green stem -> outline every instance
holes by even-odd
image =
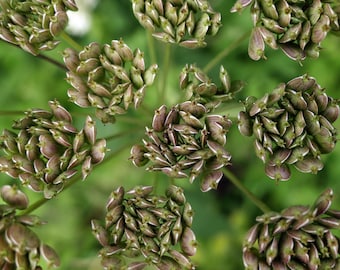
[[[70,36],[64,31],[62,31],[60,35],[61,38],[73,48],[78,51],[79,51],[83,50],[83,46],[82,46],[77,42]]]
[[[57,61],[45,55],[41,54],[37,55],[37,57],[42,59],[56,66],[57,67],[62,69],[66,71],[68,70],[66,66],[64,64]]]
[[[105,137],[105,140],[108,141],[113,140],[118,138],[122,138],[129,135],[134,134],[138,131],[140,131],[140,127],[136,127],[138,128],[129,129],[128,131],[123,131],[116,134],[115,134]]]
[[[124,115],[120,115],[119,118],[119,122],[122,123],[132,124],[137,126],[145,128],[143,127],[145,127],[144,123],[145,122],[140,120],[142,120],[141,117],[136,116],[134,117]],[[143,119],[144,121],[144,118]]]
[[[37,56],[36,54],[36,57],[44,60],[64,70],[67,70],[66,66],[63,64],[47,56],[42,54],[38,54]],[[21,47],[15,44],[8,42],[4,40],[0,40],[1,41],[2,41],[23,51]]]
[[[253,194],[232,172],[226,168],[224,168],[223,171],[224,175],[243,193],[262,211],[265,213],[270,212],[271,212],[271,209],[262,201]]]
[[[207,73],[209,71],[221,61],[225,57],[231,52],[239,46],[245,39],[249,37],[249,32],[246,32],[246,33],[232,43],[222,51],[218,54],[207,64],[203,70],[203,71]]]
[[[147,31],[147,38],[148,48],[149,50],[151,63],[153,64],[157,63],[157,59],[156,52],[155,48],[154,39],[151,32],[149,31]]]
[[[43,205],[51,199],[41,198],[41,199],[32,204],[26,209],[19,213],[21,214],[18,215],[26,215],[32,212],[38,208]],[[130,147],[130,144],[127,144],[111,153],[104,161],[96,166],[96,167],[100,167],[101,166],[116,156],[123,151],[128,147]],[[79,174],[66,183],[63,189],[58,195],[62,193],[61,192],[65,191],[65,190],[81,180],[82,178],[83,177]],[[58,196],[54,197],[55,198]]]
[[[20,215],[26,215],[32,212],[44,204],[48,201],[50,201],[48,200],[50,199],[42,198],[41,199],[32,204],[26,209],[19,214]]]
[[[171,61],[170,62],[171,52],[171,44],[169,43],[168,42],[165,46],[164,56],[163,63],[163,70],[160,87],[159,92],[160,90],[160,98],[161,104],[164,104],[166,99],[167,80],[169,76],[170,65]]]
[[[227,103],[221,104],[221,106],[219,108],[215,109],[214,113],[220,114],[224,114],[228,116],[230,118],[237,119],[238,115],[239,112],[244,109],[244,107],[242,103],[238,102],[239,103],[233,102],[229,103]]]

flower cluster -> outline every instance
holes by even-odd
[[[0,38],[8,42],[19,46],[24,50],[34,55],[38,55],[42,51],[51,50],[55,48],[59,42],[54,38],[57,36],[64,30],[68,22],[67,10],[77,11],[77,7],[74,0],[30,0],[26,1],[12,0],[4,0],[0,2]]]
[[[1,225],[0,230],[0,248],[1,252],[0,261],[0,269],[17,269],[38,270],[42,270],[42,268],[39,264],[42,257],[46,261],[49,267],[58,267],[60,263],[60,260],[56,252],[48,245],[42,243],[38,237],[30,228],[42,224],[40,220],[37,216],[29,215],[16,215],[16,209],[26,209],[29,203],[26,195],[14,186],[4,185],[0,191],[1,198],[7,203],[0,205],[0,221]]]
[[[159,67],[155,64],[145,68],[144,55],[138,48],[134,52],[121,40],[114,40],[110,44],[101,45],[95,42],[88,45],[79,53],[74,50],[69,48],[64,51],[64,61],[69,71],[67,73],[67,81],[71,84],[72,88],[68,92],[71,101],[81,107],[92,107],[96,108],[96,115],[103,123],[115,121],[114,115],[126,113],[125,112],[132,103],[136,109],[143,100],[147,86],[152,85]]]
[[[135,16],[141,25],[153,33],[152,35],[159,40],[169,43],[177,43],[182,46],[189,48],[194,48],[201,47],[206,45],[205,39],[207,35],[215,35],[218,31],[221,25],[221,14],[214,11],[208,0],[132,0],[132,7]]]
[[[332,123],[338,118],[339,112],[339,108],[337,101],[328,96],[323,88],[318,85],[314,78],[306,75],[302,75],[293,79],[287,83],[281,83],[272,93],[264,95],[260,100],[253,97],[248,97],[245,103],[246,110],[239,113],[239,129],[242,134],[246,136],[255,135],[255,151],[258,157],[264,162],[266,166],[265,170],[267,175],[273,179],[280,180],[286,180],[290,178],[290,170],[288,166],[292,164],[300,171],[310,173],[316,173],[324,167],[319,155],[332,152],[335,147],[336,141],[336,130]]]
[[[153,265],[157,269],[195,269],[189,257],[196,253],[196,237],[191,229],[193,218],[193,211],[190,205],[186,200],[182,188],[171,185],[166,192],[166,196],[157,196],[151,194],[153,189],[151,186],[139,186],[129,191],[125,192],[123,187],[119,187],[112,192],[106,206],[107,211],[105,221],[105,226],[103,227],[98,220],[92,220],[92,229],[95,236],[99,242],[103,247],[100,253],[104,269],[122,269],[124,265],[128,264],[128,269],[143,269],[149,265]],[[124,257],[129,258],[128,262],[125,261]],[[181,251],[178,251],[176,246],[180,247]]]
[[[293,270],[300,269],[339,269],[340,265],[339,254],[339,243],[340,239],[336,235],[332,233],[332,229],[338,229],[340,226],[340,212],[329,209],[332,201],[333,193],[332,189],[328,189],[321,194],[312,207],[302,206],[293,206],[286,209],[279,213],[268,213],[256,218],[258,223],[249,230],[243,244],[243,261],[246,269],[289,269]]]
[[[334,8],[336,1],[310,0],[281,0],[277,1],[269,0],[238,0],[230,11],[235,12],[240,11],[251,4],[251,11],[254,27],[250,39],[248,50],[249,55],[254,61],[264,58],[265,43],[273,49],[281,48],[284,53],[293,60],[303,60],[307,56],[315,58],[319,56],[320,45],[330,30],[339,31],[339,17],[338,8]]]
[[[201,191],[208,191],[216,188],[223,175],[221,168],[230,164],[231,156],[224,147],[226,143],[226,135],[232,122],[225,116],[217,115],[206,115],[207,110],[202,104],[191,101],[187,101],[173,107],[168,111],[166,106],[162,105],[159,109],[155,111],[152,124],[152,129],[146,127],[146,134],[149,139],[143,140],[144,145],[135,145],[131,150],[131,158],[133,163],[137,166],[142,166],[151,161],[152,165],[148,167],[148,170],[155,171],[161,171],[171,177],[178,178],[188,178],[192,183],[198,176],[203,175],[201,183]]]
[[[0,157],[0,171],[14,178],[19,178],[22,184],[38,192],[43,190],[45,198],[50,198],[56,193],[61,191],[66,181],[76,174],[80,164],[83,179],[89,174],[94,164],[100,163],[104,158],[106,150],[106,142],[104,139],[96,140],[96,132],[95,123],[88,115],[84,127],[79,131],[72,125],[72,118],[69,112],[56,101],[50,101],[49,104],[51,111],[47,111],[42,109],[32,109],[26,112],[26,116],[15,122],[12,128],[20,130],[18,133],[5,129],[0,137],[0,149],[2,149],[4,154]]]

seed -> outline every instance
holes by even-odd
[[[185,198],[184,193],[182,188],[172,185],[170,186],[169,186],[166,192],[167,197],[168,196],[177,203],[181,205],[185,203]]]
[[[333,259],[336,259],[338,256],[339,245],[338,240],[330,231],[327,231],[325,234],[326,239],[328,248],[329,248],[330,254]]]
[[[280,43],[286,43],[297,40],[297,38],[300,34],[302,30],[302,23],[300,22],[290,27],[279,40]]]
[[[276,38],[273,32],[270,31],[266,28],[261,26],[260,25],[259,30],[263,38],[265,43],[269,46],[274,49],[277,49],[278,47],[276,42]]]
[[[182,253],[172,249],[168,251],[169,253],[175,261],[185,268],[188,269],[195,269],[193,265],[189,259]]]
[[[99,139],[101,140],[97,140],[96,143],[93,144],[91,151],[92,163],[95,164],[102,162],[108,149],[106,147],[106,140],[104,139]]]
[[[255,60],[256,61],[261,59],[262,58],[266,59],[265,58],[264,53],[265,45],[264,40],[258,27],[254,27],[256,28],[253,28],[251,33],[250,38],[248,49],[248,53],[251,59]]]
[[[289,43],[281,43],[279,46],[284,53],[291,59],[299,62],[305,59],[306,57],[306,55],[305,50],[303,50],[295,44],[293,43],[287,42]]]
[[[254,225],[248,230],[248,231],[245,238],[244,237],[243,246],[243,250],[246,250],[251,248],[255,243],[258,238],[259,231],[260,227],[259,229],[260,224],[258,223]]]
[[[132,195],[134,197],[145,197],[149,195],[150,195],[153,190],[153,187],[151,186],[137,186],[132,189],[126,192],[126,194]]]
[[[279,24],[283,27],[288,27],[289,24],[291,20],[292,15],[292,11],[289,4],[288,4],[286,0],[279,0],[277,4],[277,9],[279,16]]]
[[[283,164],[279,166],[271,166],[268,164],[266,164],[265,169],[265,171],[266,175],[273,179],[277,181],[285,181],[289,179],[291,174],[290,169],[284,164]]]
[[[258,267],[258,258],[254,251],[250,249],[247,249],[243,251],[243,263],[246,269],[257,269]]]
[[[212,189],[217,189],[218,184],[222,178],[223,177],[223,173],[220,171],[213,171],[209,173],[203,178],[203,179],[201,183],[201,190],[204,192],[206,192]]]
[[[251,127],[251,119],[246,112],[240,111],[238,115],[238,128],[241,134],[245,136],[251,136],[253,131]]]
[[[116,206],[122,203],[123,202],[124,194],[124,188],[121,186],[115,189],[115,190],[111,192],[109,199],[106,205],[106,207],[107,211],[108,211],[112,209]]]
[[[326,36],[330,29],[330,20],[328,16],[326,15],[321,15],[321,16],[319,19],[313,27],[311,35],[311,40],[315,43],[317,44],[324,40]]]
[[[266,261],[268,265],[271,265],[275,258],[277,257],[278,253],[278,238],[274,238],[270,244],[266,251]]]
[[[108,228],[114,225],[123,215],[124,208],[123,205],[119,204],[118,205],[109,210],[106,215],[105,220],[105,227]]]
[[[22,210],[27,208],[29,203],[28,196],[27,198],[26,194],[19,190],[16,186],[15,186],[6,185],[2,186],[0,191],[1,195],[1,198],[8,204],[18,209],[20,209]]]
[[[185,227],[181,238],[181,248],[184,253],[189,256],[194,256],[196,253],[197,247],[197,243],[196,238],[194,233],[189,227]]]
[[[239,12],[244,8],[248,6],[252,3],[252,0],[237,0],[236,2],[231,9],[230,12]]]
[[[39,250],[41,255],[47,262],[49,267],[53,266],[54,267],[59,267],[60,265],[60,259],[58,255],[54,249],[48,245],[44,244],[41,244]]]
[[[311,77],[310,77],[306,74],[303,75],[298,77],[297,77],[291,80],[287,83],[287,87],[299,91],[303,92],[308,90],[312,88],[316,83],[315,78]]]

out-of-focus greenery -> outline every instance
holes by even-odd
[[[128,159],[129,155],[129,146],[94,169],[86,181],[77,183],[35,211],[34,214],[41,216],[48,223],[35,230],[43,241],[53,246],[59,252],[62,262],[60,269],[101,269],[97,255],[99,245],[91,234],[90,220],[94,218],[103,219],[106,200],[114,187],[121,185],[128,189],[136,185],[150,185],[157,184],[156,192],[162,192],[169,182],[163,175],[144,172],[144,168],[135,168]],[[221,182],[217,191],[200,192],[198,182],[191,185],[183,179],[174,182],[184,188],[187,199],[195,209],[194,229],[199,242],[198,251],[194,258],[199,270],[242,269],[242,241],[246,232],[255,221],[255,217],[262,213],[242,193],[226,180]],[[66,93],[69,86],[65,81],[65,72],[43,60],[34,57],[4,42],[0,42],[0,119],[1,129],[10,128],[12,121],[20,116],[15,113],[33,107],[47,108],[47,101],[56,98],[73,113],[74,121],[79,124],[84,123],[85,115],[94,111],[79,108],[69,102]],[[281,51],[266,50],[267,60],[256,62],[250,60],[247,54],[247,38],[210,70],[209,75],[213,78],[217,78],[221,63],[228,71],[232,79],[238,79],[246,82],[246,86],[237,98],[241,100],[250,95],[260,97],[281,82],[286,82],[293,78],[306,73],[316,78],[319,84],[327,89],[327,94],[336,98],[340,98],[340,38],[329,35],[323,43],[323,49],[319,59],[305,60],[302,66],[286,57]],[[340,147],[323,159],[326,167],[317,175],[303,174],[293,169],[291,180],[284,182],[276,183],[265,176],[263,165],[253,152],[252,139],[240,136],[235,124],[228,135],[227,148],[233,156],[231,169],[240,180],[257,196],[276,211],[295,204],[311,204],[318,195],[327,187],[333,188],[335,192],[334,207],[340,207]],[[203,68],[219,53],[251,30],[251,21],[248,11],[244,11],[241,15],[228,13],[234,1],[216,0],[211,2],[214,8],[223,14],[223,26],[218,35],[208,40],[208,46],[202,49],[192,50],[171,46],[171,57],[169,73],[162,74],[165,45],[159,42],[154,42],[160,73],[156,85],[167,79],[165,104],[170,105],[184,98],[178,87],[178,75],[186,63],[194,63]],[[145,30],[139,25],[133,16],[130,1],[114,0],[100,0],[92,13],[92,27],[85,36],[74,38],[83,46],[93,41],[108,43],[113,39],[122,38],[133,49],[139,47],[145,54],[148,64],[150,64],[150,51]],[[125,135],[109,141],[109,147],[113,153],[125,145],[130,146],[140,141],[144,132],[143,126],[151,124],[150,112],[159,107],[157,87],[152,87],[147,91],[145,110],[141,109],[138,113],[132,110],[126,115],[118,118],[115,125],[104,125],[97,123],[99,136],[106,137],[117,134]],[[64,42],[54,51],[46,54],[61,62],[61,51],[70,45]],[[241,104],[235,102],[236,108],[225,108],[225,112],[235,119]],[[42,197],[40,194],[35,194],[26,189],[32,203]],[[0,175],[1,184],[14,183],[8,176]],[[340,128],[339,121],[334,124]]]

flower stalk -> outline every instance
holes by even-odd
[[[245,196],[264,213],[271,212],[271,209],[262,201],[257,197],[240,181],[229,169],[225,168],[224,167],[223,172],[226,178],[231,181]]]

